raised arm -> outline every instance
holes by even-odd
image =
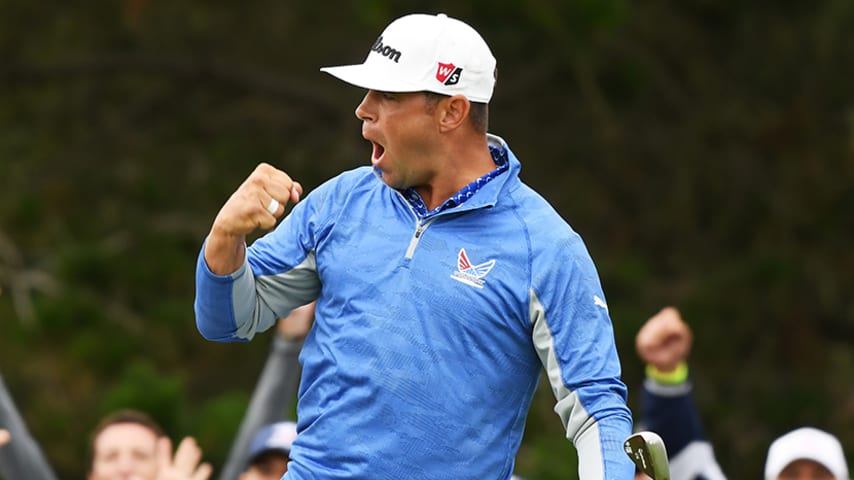
[[[705,478],[711,480],[721,480],[725,478],[718,465],[711,446],[706,439],[702,422],[693,397],[693,387],[689,379],[687,361],[693,342],[693,333],[676,308],[666,307],[648,320],[636,335],[636,346],[638,354],[646,365],[646,379],[643,386],[641,402],[642,428],[658,433],[665,442],[671,466],[671,475],[674,480],[692,480],[696,478]]]

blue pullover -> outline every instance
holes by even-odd
[[[308,194],[275,229],[248,246],[245,264],[230,276],[213,275],[200,253],[197,268],[196,320],[202,336],[215,341],[247,341],[296,307],[317,299],[315,322],[299,357],[303,368],[298,400],[298,433],[285,479],[460,480],[505,480],[511,477],[514,459],[523,435],[526,416],[543,367],[557,401],[555,410],[579,453],[579,475],[586,480],[632,479],[633,465],[621,448],[623,440],[631,433],[631,421],[610,319],[596,270],[582,240],[547,202],[519,179],[520,164],[501,138],[490,136],[490,145],[506,155],[510,166],[464,201],[446,209],[419,215],[403,193],[387,186],[371,167],[363,167],[342,173]]]

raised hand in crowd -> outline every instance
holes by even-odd
[[[210,464],[201,462],[202,452],[194,438],[186,437],[180,442],[173,457],[172,452],[172,443],[170,439],[164,436],[158,440],[157,449],[157,473],[156,480],[208,480],[213,472]]]
[[[681,363],[686,361],[691,351],[693,336],[691,329],[682,319],[679,311],[673,307],[665,307],[647,321],[638,332],[636,336],[636,348],[639,356],[644,363],[652,366],[661,372],[673,372]]]

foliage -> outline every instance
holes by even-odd
[[[849,449],[854,448],[854,357],[854,303],[848,294],[854,270],[850,206],[854,204],[854,108],[849,80],[854,72],[854,4],[845,0],[758,2],[580,0],[344,2],[338,4],[260,1],[247,4],[100,0],[83,4],[7,2],[0,20],[0,282],[0,370],[62,478],[82,478],[83,438],[106,409],[131,404],[151,410],[174,435],[197,434],[215,466],[222,462],[269,344],[263,335],[250,344],[218,345],[200,339],[192,319],[193,271],[199,246],[220,204],[259,161],[280,165],[310,189],[341,170],[365,163],[367,151],[351,112],[362,94],[318,73],[319,65],[359,62],[384,24],[406,11],[443,11],[470,21],[485,35],[499,60],[500,78],[491,110],[491,130],[506,137],[522,160],[525,180],[544,194],[586,239],[605,285],[632,402],[643,371],[633,352],[633,335],[644,320],[666,303],[680,306],[698,338],[691,361],[708,430],[726,472],[734,478],[759,477],[769,440],[795,425],[812,424],[838,432]],[[576,468],[545,387],[536,397],[518,460],[519,472],[531,479],[567,478]]]

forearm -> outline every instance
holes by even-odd
[[[244,262],[246,253],[246,249],[245,236],[230,234],[220,231],[215,225],[206,240],[204,250],[204,259],[211,272],[217,275],[230,275],[237,271]]]
[[[244,277],[243,281],[254,282],[251,278],[251,272],[244,262],[233,274],[222,276],[217,275],[209,270],[204,257],[204,248],[197,259],[196,276],[196,295],[194,306],[197,327],[202,336],[209,340],[225,342],[247,341],[252,337],[238,336],[241,320],[247,314],[236,309],[246,308],[246,304],[242,304],[235,301],[236,291],[240,286],[236,284]],[[252,307],[255,302],[251,302],[247,306]],[[254,289],[253,285],[244,288]]]
[[[573,407],[567,423],[567,437],[572,441],[578,452],[580,478],[591,479],[631,478],[633,466],[623,450],[623,442],[632,430],[631,415],[627,407],[619,402],[607,402],[612,405],[606,408],[591,406],[591,410],[596,409],[595,413],[588,411],[579,399]]]

